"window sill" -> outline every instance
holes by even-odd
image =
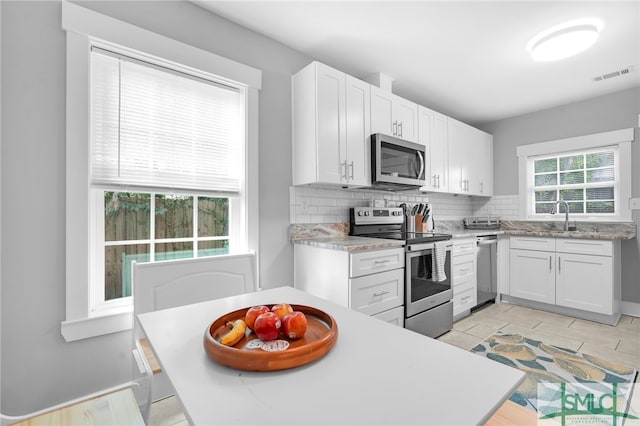
[[[133,309],[131,308],[126,311],[76,320],[64,321],[61,324],[61,331],[62,335],[67,342],[75,341],[117,332],[126,331],[132,329],[133,321]]]
[[[569,218],[569,225],[578,224],[603,223],[618,224],[622,224],[634,222],[631,220],[626,220],[623,218],[618,216],[614,217],[599,218],[597,217],[573,217],[570,213]],[[519,221],[542,222],[546,223],[563,224],[564,222],[564,213],[559,213],[562,217],[560,220],[558,217],[548,216],[549,217],[532,216],[522,219]]]

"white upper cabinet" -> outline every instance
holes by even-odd
[[[313,62],[292,76],[292,87],[293,185],[307,185],[349,187],[369,187],[371,183],[371,134],[381,133],[425,145],[426,151],[424,191],[483,196],[493,196],[493,136],[464,123],[409,101],[394,94],[318,62]]]
[[[347,183],[351,186],[369,186],[371,181],[370,164],[370,136],[371,132],[370,119],[370,84],[346,74],[345,86],[346,128],[346,143],[341,145],[345,147],[345,153],[340,157],[346,159],[347,177]]]
[[[448,118],[448,147],[449,183],[448,192],[460,194],[483,196],[493,196],[493,136],[452,118]]]
[[[448,153],[449,175],[449,192],[460,194],[472,195],[476,193],[472,189],[477,181],[478,169],[478,130],[464,123],[452,118],[448,118]]]
[[[483,131],[479,131],[478,146],[478,186],[474,189],[477,195],[488,196],[493,196],[493,136]]]
[[[418,142],[418,105],[405,99],[372,85],[370,86],[371,92],[371,133],[381,133],[397,137],[409,141]]]
[[[338,185],[345,187],[370,186],[370,167],[368,158],[370,130],[370,109],[369,84],[349,76],[342,72],[317,62],[313,62],[293,76],[292,82],[293,116],[293,185],[307,184]]]
[[[426,184],[423,190],[435,192],[448,192],[448,187],[447,168],[448,170],[447,157],[448,144],[447,135],[447,117],[437,112],[425,107],[418,105],[418,142],[426,146],[425,176]]]

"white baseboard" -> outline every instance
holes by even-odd
[[[621,313],[624,314],[637,317],[640,317],[640,303],[621,301]]]

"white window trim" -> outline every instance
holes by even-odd
[[[240,220],[245,224],[247,250],[258,251],[258,221],[248,219],[248,211],[254,219],[258,210],[258,94],[261,87],[261,71],[245,65],[67,2],[62,1],[62,27],[67,33],[67,105],[66,112],[67,144],[66,161],[67,167],[66,190],[66,318],[61,324],[61,333],[67,342],[131,329],[133,324],[132,305],[124,307],[119,311],[99,316],[90,316],[89,283],[89,202],[89,48],[92,40],[138,51],[183,65],[207,72],[246,86],[246,105],[247,117],[245,133],[247,140],[245,155],[246,208]]]
[[[616,146],[618,150],[618,159],[616,180],[618,184],[618,200],[619,214],[613,217],[580,217],[577,221],[628,222],[632,221],[632,213],[629,203],[632,192],[632,165],[631,144],[634,140],[634,128],[624,129],[564,139],[519,146],[516,150],[519,166],[519,208],[521,220],[542,221],[559,221],[564,220],[564,215],[531,215],[532,211],[529,194],[532,176],[528,166],[530,157],[545,155],[553,155],[610,146]]]

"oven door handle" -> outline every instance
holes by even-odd
[[[406,247],[406,251],[409,252],[414,252],[428,250],[433,250],[433,249],[435,245],[434,243],[426,243],[422,244],[415,244],[409,245]],[[452,242],[448,242],[445,246],[446,251],[450,251],[452,248],[453,244]]]

